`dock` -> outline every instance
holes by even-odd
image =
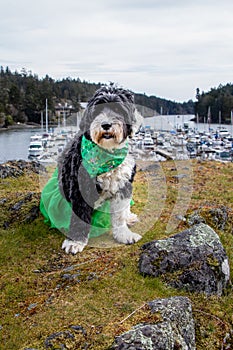
[[[173,159],[172,155],[164,150],[159,149],[155,148],[154,150],[156,154],[157,153],[159,155],[160,155],[168,160],[173,160]]]

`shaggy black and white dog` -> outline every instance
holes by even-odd
[[[130,212],[130,205],[132,193],[132,184],[135,173],[135,161],[128,151],[121,164],[103,173],[91,176],[83,165],[82,138],[92,142],[110,154],[116,150],[120,150],[126,147],[128,140],[139,127],[142,121],[142,118],[135,107],[133,94],[127,90],[113,86],[105,86],[96,91],[93,97],[89,102],[87,106],[80,124],[80,130],[65,150],[59,160],[58,165],[58,175],[60,191],[72,207],[72,213],[69,230],[67,237],[64,241],[62,247],[66,252],[75,254],[82,251],[87,244],[93,210],[101,205],[106,199],[110,200],[112,233],[115,240],[121,243],[127,244],[131,244],[138,241],[141,237],[140,235],[131,231],[128,227],[137,220],[136,215]]]

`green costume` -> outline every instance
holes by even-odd
[[[51,227],[56,228],[65,233],[69,231],[70,221],[72,213],[71,203],[64,198],[60,192],[58,181],[58,169],[56,168],[52,176],[43,189],[41,195],[40,208],[41,212],[45,218],[45,222],[49,224]],[[128,152],[128,144],[124,147],[120,149],[116,149],[112,151],[108,151],[100,147],[96,144],[83,136],[81,143],[81,153],[83,161],[82,164],[92,178],[112,170],[121,164],[124,160]],[[91,229],[89,233],[89,237],[97,237],[107,231],[111,228],[110,211],[110,205],[109,201],[105,201],[102,206],[93,212],[91,223]]]

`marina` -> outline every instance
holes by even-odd
[[[222,161],[232,161],[232,151],[233,147],[232,130],[232,125],[219,125],[217,124],[209,125],[192,121],[194,115],[176,116],[161,115],[156,117],[144,118],[144,122],[139,131],[130,142],[130,151],[134,153],[136,159],[149,159],[153,161],[164,161],[168,159],[178,160],[181,159],[198,158]],[[0,134],[0,145],[1,151],[0,162],[2,163],[8,160],[17,159],[33,159],[45,165],[57,162],[57,158],[62,151],[69,140],[71,140],[79,129],[78,124],[74,126],[59,126],[54,128],[43,126],[41,128],[13,130],[2,132]]]
[[[58,157],[61,153],[66,145],[74,136],[77,130],[67,127],[62,129],[58,128],[51,132],[42,133],[42,135],[36,135],[31,137],[32,140],[29,145],[28,152],[28,159],[36,160],[42,164],[45,165],[56,163]],[[42,148],[36,155],[31,152],[31,148],[35,143],[34,138],[38,138]]]
[[[140,129],[130,141],[130,152],[133,153],[136,159],[149,159],[153,161],[178,160],[183,160],[193,158],[198,158],[221,161],[233,161],[233,139],[229,130],[225,127],[220,127],[207,131],[204,130],[200,131],[193,127],[193,123],[186,122],[177,128],[172,128],[169,130],[157,130],[148,125],[146,119]],[[39,162],[44,163],[56,162],[57,157],[61,153],[68,141],[72,139],[76,132],[67,127],[66,129],[55,129],[55,133],[49,135],[44,144],[44,151],[37,158]]]

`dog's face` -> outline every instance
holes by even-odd
[[[117,148],[121,147],[124,142],[129,135],[130,130],[130,126],[125,123],[124,117],[113,110],[113,109],[106,105],[106,106],[95,118],[92,122],[90,126],[90,136],[93,142],[94,142],[101,147],[106,149],[110,149]]]
[[[132,94],[127,90],[119,89],[111,87],[110,88],[104,87],[99,89],[89,102],[80,125],[80,129],[90,137],[92,141],[101,147],[109,150],[124,147],[124,142],[127,138],[132,136],[134,132],[138,129],[142,121],[138,113],[136,112]]]

